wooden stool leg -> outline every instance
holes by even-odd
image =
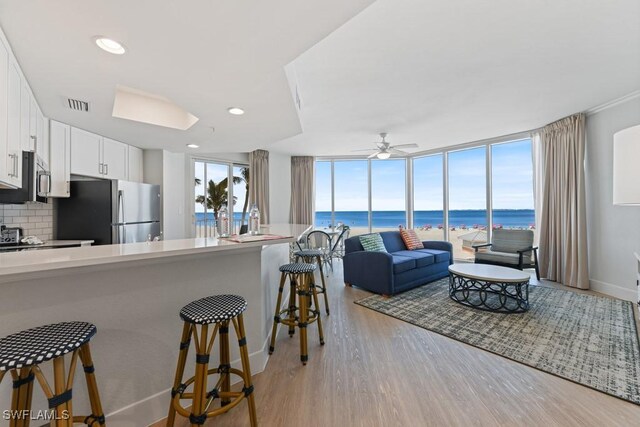
[[[320,256],[317,256],[317,261],[321,278],[322,284],[322,293],[324,294],[325,306],[325,310],[327,315],[329,315],[330,314],[328,298],[327,293],[327,286],[325,281],[325,277],[323,271],[322,265],[322,261]]]
[[[53,360],[54,382],[54,390],[55,396],[59,396],[66,392],[66,381],[64,361],[64,357],[58,357]],[[67,413],[68,409],[67,402],[65,401],[56,406],[51,408],[54,411],[56,420],[54,425],[57,427],[68,427],[73,424],[63,418],[70,418],[71,414]]]
[[[320,344],[324,346],[324,337],[321,317],[320,314],[320,309],[317,292],[315,285],[310,286],[310,290],[313,300],[314,308],[317,314],[317,320],[319,336]],[[313,276],[313,273],[310,273],[310,276]]]
[[[296,307],[296,296],[297,284],[298,278],[296,274],[290,274],[289,278],[290,280],[290,285],[289,308],[288,312],[289,322],[289,336],[292,337],[295,333]]]
[[[95,421],[93,425],[97,422],[101,426],[105,426],[105,420],[98,389],[96,378],[94,372],[94,367],[89,344],[88,342],[79,348],[79,352],[78,354],[84,369],[92,414],[89,416]]]
[[[277,325],[280,320],[280,314],[284,284],[286,280],[286,274],[282,273],[279,287],[274,318],[271,337],[271,341],[269,349],[269,354],[272,354],[275,348],[275,344],[277,332]]]
[[[257,427],[257,419],[255,403],[253,392],[252,378],[249,358],[243,321],[243,315],[239,314],[237,318],[237,322],[234,322],[240,348],[244,386],[243,390],[247,399],[249,410],[250,422],[252,427]]]
[[[176,412],[173,401],[175,394],[179,392],[179,389],[182,383],[186,361],[190,345],[191,331],[191,324],[187,322],[184,322],[183,330],[181,338],[179,356],[172,391],[172,393],[166,427],[174,427]]]
[[[191,427],[197,427],[203,423],[197,422],[204,416],[206,420],[205,412],[207,380],[208,376],[208,361],[209,357],[208,348],[208,324],[203,324],[200,330],[200,341],[196,348],[196,364],[194,386],[191,413]]]
[[[15,411],[10,421],[10,427],[28,427],[30,422],[30,414],[22,411],[29,411],[31,408],[31,402],[34,376],[31,367],[25,367],[15,371],[10,371],[13,377],[13,388],[11,410]]]
[[[308,292],[309,290],[307,277],[303,273],[299,278],[298,286],[297,286],[299,301],[299,323],[298,323],[300,330],[300,357],[303,364],[305,366],[308,360],[307,345],[307,333],[308,311]]]
[[[229,321],[221,323],[219,330],[220,342],[220,367],[221,371],[220,375],[224,377],[221,386],[221,392],[229,392],[231,388],[229,370],[231,367],[230,363],[229,344]],[[228,398],[221,398],[221,406],[225,406],[230,403],[230,399]]]

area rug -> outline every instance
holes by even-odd
[[[464,306],[451,300],[448,295],[448,278],[387,298],[376,295],[359,300],[355,303],[434,332],[611,395],[640,405],[640,347],[633,313],[634,307],[630,302],[538,286],[530,286],[530,311],[520,314],[507,314],[486,312]]]

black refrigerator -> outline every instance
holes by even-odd
[[[57,239],[66,240],[94,240],[96,245],[142,242],[149,238],[153,239],[161,236],[160,207],[160,187],[155,185],[118,180],[88,180],[84,181],[72,181],[70,187],[71,198],[58,199]]]

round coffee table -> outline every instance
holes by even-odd
[[[462,263],[449,266],[449,292],[450,298],[459,303],[467,306],[486,311],[508,313],[521,313],[529,310],[528,290],[530,275],[517,269],[484,264],[470,264]]]

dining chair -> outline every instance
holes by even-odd
[[[330,265],[332,272],[333,270],[332,262],[331,258],[332,240],[331,236],[327,233],[323,231],[319,230],[315,230],[308,233],[306,237],[306,243],[307,249],[314,249],[321,250],[323,253],[322,260],[324,265]],[[327,271],[325,268],[325,274]]]

